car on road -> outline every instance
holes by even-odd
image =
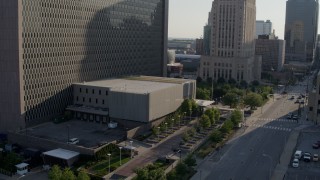
[[[293,115],[292,118],[294,120],[298,120],[298,116],[297,115]]]
[[[78,144],[79,143],[79,139],[77,138],[73,138],[69,139],[70,140],[66,143],[71,144]]]
[[[318,154],[314,154],[313,157],[313,161],[315,162],[319,160]]]
[[[292,167],[297,168],[299,167],[299,160],[295,158],[292,163]]]
[[[302,155],[302,151],[298,150],[297,150],[294,155],[294,158],[297,159],[301,159]]]
[[[310,162],[311,160],[311,154],[307,152],[305,152],[303,156],[303,160],[306,162]]]

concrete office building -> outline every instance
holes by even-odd
[[[109,118],[125,125],[131,121],[143,123],[148,123],[159,119],[177,110],[181,105],[184,99],[195,98],[196,88],[196,81],[194,80],[143,76],[139,76],[120,79],[111,79],[79,83],[73,84],[73,91],[74,95],[73,102],[74,105],[67,108],[69,110],[76,112],[76,117],[80,119],[99,122],[107,122]]]
[[[102,1],[98,0],[84,1],[56,0],[0,0],[0,7],[0,80],[1,84],[0,89],[0,131],[20,129],[49,120],[59,114],[63,113],[65,108],[72,103],[73,98],[72,83],[128,75],[147,75],[162,76],[166,75],[168,6],[168,0],[122,0]]]
[[[271,35],[272,33],[272,22],[269,20],[264,21],[262,20],[257,20],[256,23],[256,39],[258,39],[258,36],[261,35]]]
[[[283,68],[285,57],[285,42],[286,41],[272,38],[269,38],[274,36],[266,35],[259,35],[257,40],[256,38],[255,43],[255,54],[257,55],[261,55],[262,57],[262,71],[276,71],[280,72]]]
[[[228,79],[233,78],[239,82],[243,80],[250,82],[254,80],[260,80],[261,74],[261,56],[255,56],[255,25],[256,9],[255,0],[239,0],[233,1],[215,0],[212,4],[212,8],[209,21],[211,25],[211,48],[209,56],[202,56],[201,59],[198,75],[203,79],[212,78],[216,80],[220,78]]]
[[[202,55],[204,52],[204,39],[200,38],[201,39],[196,39],[196,55]]]
[[[318,0],[288,0],[286,3],[286,12],[285,31],[285,35],[284,35],[286,43],[286,55],[285,60],[287,64],[291,61],[296,61],[309,63],[314,61],[315,49],[318,27],[318,11],[319,5]]]

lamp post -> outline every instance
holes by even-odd
[[[120,151],[120,167],[122,164],[122,160],[121,157],[122,159],[121,154],[122,147],[119,147]]]
[[[132,152],[133,146],[133,141],[130,141],[130,148],[131,154],[131,158],[133,158]]]
[[[68,143],[70,139],[69,132],[69,127],[71,126],[67,125],[67,137],[68,135],[67,139],[68,137],[67,141]]]
[[[166,129],[166,135],[168,135],[167,126],[168,123],[167,122],[165,123]]]
[[[271,179],[271,172],[272,164],[273,160],[272,162],[272,157],[266,154],[262,154],[262,156],[269,158],[270,162],[269,175],[269,179]]]
[[[109,158],[109,174],[110,172],[110,158],[111,154],[109,153],[107,154]]]
[[[180,128],[180,124],[181,118],[180,120],[180,115],[178,115],[179,124],[179,128]]]

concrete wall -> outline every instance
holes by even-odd
[[[24,128],[23,113],[23,104],[22,83],[22,76],[21,72],[22,66],[22,56],[21,51],[22,45],[21,41],[22,35],[20,25],[21,14],[20,7],[20,3],[23,1],[13,0],[0,0],[0,20],[1,24],[0,29],[0,80],[1,84],[0,89],[0,132],[4,132],[9,129],[18,130],[16,129]]]
[[[149,120],[149,95],[147,94],[138,94],[123,92],[115,92],[111,91],[109,99],[110,103],[109,110],[110,117],[114,118],[130,120],[141,122],[148,122]]]
[[[177,85],[172,87],[153,92],[149,94],[149,120],[155,120],[166,115],[171,113],[177,110],[180,106],[184,99],[183,98],[183,86],[177,84]]]

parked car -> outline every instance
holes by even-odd
[[[290,112],[287,116],[287,119],[291,119],[293,114],[291,113]]]
[[[312,149],[319,149],[319,144],[317,143],[313,143],[312,147],[314,148]]]
[[[71,144],[78,144],[79,143],[79,139],[77,138],[73,138],[69,139],[70,140],[66,143]]]
[[[299,167],[299,160],[298,159],[294,159],[292,163],[292,167],[297,168]]]
[[[302,151],[298,150],[297,150],[294,155],[294,158],[297,159],[301,159],[302,155]]]
[[[294,120],[298,120],[298,116],[297,115],[293,115],[292,118]]]
[[[305,152],[303,156],[303,160],[306,162],[310,162],[311,160],[311,154],[307,152]]]
[[[313,161],[316,161],[314,162],[318,161],[318,154],[314,154],[313,157]]]

